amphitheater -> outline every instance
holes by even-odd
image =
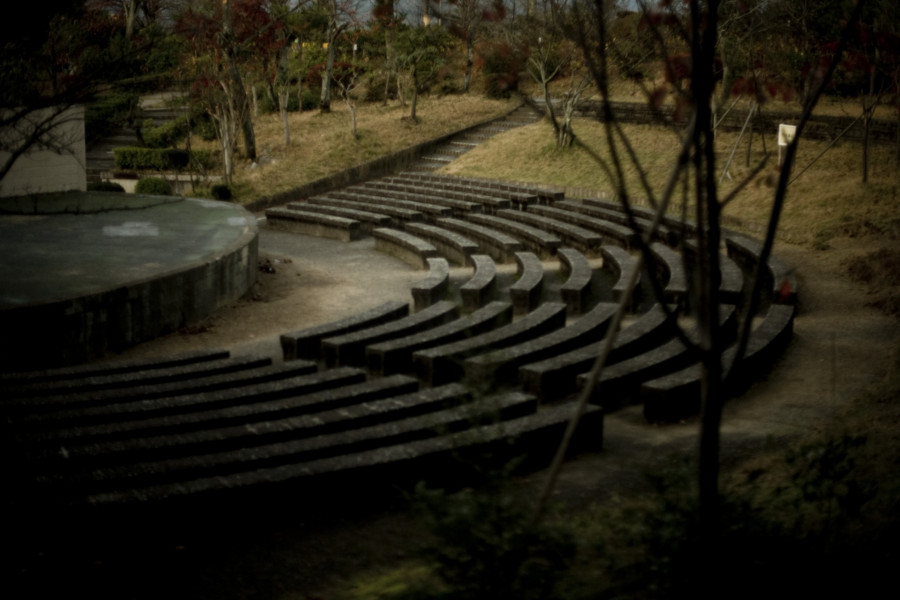
[[[667,220],[654,230],[650,211],[635,208],[634,224],[615,202],[567,196],[547,187],[436,175],[432,171],[474,141],[456,140],[410,169],[266,210],[262,230],[309,240],[324,238],[384,254],[410,284],[399,296],[312,327],[281,333],[278,357],[210,349],[150,359],[96,362],[31,371],[18,370],[1,375],[4,416],[6,505],[15,509],[84,514],[133,510],[201,512],[370,493],[423,480],[436,485],[466,485],[481,471],[517,460],[522,471],[546,466],[556,450],[621,303],[627,308],[605,368],[577,430],[572,453],[601,450],[604,442],[604,416],[626,407],[640,407],[646,423],[678,422],[699,412],[700,369],[695,357],[676,334],[676,326],[696,336],[689,294],[692,256],[689,225]],[[61,363],[86,358],[170,331],[246,292],[256,274],[258,228],[252,215],[227,204],[144,199],[144,210],[171,211],[174,223],[197,222],[187,214],[213,214],[213,224],[203,233],[182,229],[153,250],[159,264],[149,265],[137,253],[132,267],[102,263],[101,271],[120,280],[93,282],[57,301],[56,313],[4,311],[5,327],[17,331],[20,358],[32,353]],[[733,342],[747,306],[754,271],[762,275],[764,295],[740,372],[731,373],[729,394],[736,395],[770,368],[791,339],[796,300],[792,269],[774,257],[759,265],[760,241],[727,231],[721,255],[722,329]],[[124,217],[129,225],[112,237],[122,243],[146,239],[147,222]],[[641,235],[647,237],[650,259],[633,288],[627,280],[637,261]],[[18,352],[8,339],[3,348],[6,365],[14,364]],[[67,275],[82,283],[89,277],[71,265]],[[73,312],[84,329],[72,337]],[[99,252],[110,257],[115,248],[100,245]]]

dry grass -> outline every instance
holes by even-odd
[[[872,146],[869,184],[861,184],[861,150],[856,143],[837,144],[816,160],[828,144],[824,142],[806,139],[799,147],[795,173],[811,164],[790,186],[780,228],[781,240],[824,247],[830,238],[840,235],[851,236],[873,233],[882,235],[889,240],[900,239],[900,220],[895,211],[900,192],[900,177],[894,161],[894,147]],[[613,187],[603,168],[582,148],[559,149],[555,146],[550,125],[546,121],[493,138],[444,168],[445,173],[549,184],[565,188],[571,195],[611,195]],[[740,224],[753,231],[762,231],[771,205],[777,173],[777,147],[772,133],[765,140],[765,148],[770,154],[768,165],[727,207],[725,214],[731,224]],[[657,127],[625,124],[624,129],[635,149],[654,195],[663,188],[672,168],[674,149],[680,144],[675,134]],[[574,124],[579,142],[608,161],[610,157],[602,124],[581,118]],[[723,195],[751,171],[746,165],[747,135],[738,145],[735,156],[721,187]],[[736,132],[723,132],[718,136],[720,169],[724,166],[738,138]],[[624,170],[628,188],[636,198],[645,198],[636,167],[626,163]],[[765,157],[762,138],[755,135],[749,164],[755,165]],[[502,161],[493,160],[496,155],[504,157]]]
[[[475,94],[420,98],[417,110],[419,122],[414,124],[403,118],[409,114],[409,107],[393,102],[386,106],[379,104],[360,104],[358,108],[358,140],[352,137],[350,111],[342,101],[335,101],[331,112],[323,114],[317,110],[290,114],[291,145],[286,146],[279,114],[261,115],[255,122],[258,158],[255,168],[249,161],[239,159],[234,178],[235,200],[242,203],[292,189],[317,179],[382,156],[507,113],[516,105],[512,101],[492,100]]]

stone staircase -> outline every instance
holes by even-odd
[[[427,154],[421,156],[415,164],[407,170],[415,172],[431,172],[441,168],[478,145],[494,136],[522,126],[534,123],[543,118],[543,113],[525,104],[501,119],[480,126],[474,129],[456,135]]]
[[[86,171],[88,184],[97,183],[105,179],[109,179],[109,175],[116,170],[114,155],[114,148],[125,146],[135,146],[141,144],[133,127],[120,127],[87,148],[86,155]],[[169,106],[167,100],[172,96],[168,94],[155,94],[141,98],[135,122],[142,123],[149,118],[156,125],[176,119],[182,114],[183,110]]]

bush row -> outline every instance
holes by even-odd
[[[196,150],[190,153],[185,150],[170,148],[154,148],[126,147],[114,148],[115,165],[118,169],[139,170],[180,170],[189,168],[210,169],[215,166],[217,156],[214,152],[206,150]]]

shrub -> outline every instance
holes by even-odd
[[[195,109],[190,116],[193,132],[199,136],[205,141],[210,141],[215,140],[217,136],[215,124],[212,119],[207,113],[200,109]]]
[[[87,187],[87,191],[112,192],[125,192],[124,188],[120,184],[110,181],[99,181],[101,182],[89,183]]]
[[[435,599],[473,600],[483,598],[503,598],[511,600],[545,599],[554,597],[554,588],[567,571],[576,549],[571,531],[559,524],[531,523],[529,507],[501,485],[495,488],[481,491],[466,490],[450,495],[438,490],[429,490],[420,485],[417,489],[417,497],[434,540],[425,547],[425,557],[435,566],[439,584],[428,583],[427,589],[412,589],[407,597]]]
[[[232,200],[232,191],[227,185],[223,184],[216,184],[211,187],[210,193],[213,199],[220,200]]]
[[[155,125],[151,119],[145,120],[142,126],[141,135],[144,142],[149,148],[166,148],[174,146],[185,138],[188,132],[188,123],[186,117],[181,117],[175,120],[165,122],[159,125]]]
[[[189,152],[181,149],[169,148],[118,147],[114,149],[115,164],[117,168],[131,170],[177,170],[186,169],[189,165],[202,169],[208,169],[215,165],[215,155],[212,151],[204,150]]]
[[[489,97],[498,98],[507,98],[518,89],[518,75],[523,65],[524,52],[518,51],[506,42],[496,42],[485,45],[480,51],[478,61],[485,79],[485,92]]]
[[[149,177],[140,179],[137,183],[135,193],[139,194],[158,195],[168,196],[173,194],[172,184],[166,179]]]

